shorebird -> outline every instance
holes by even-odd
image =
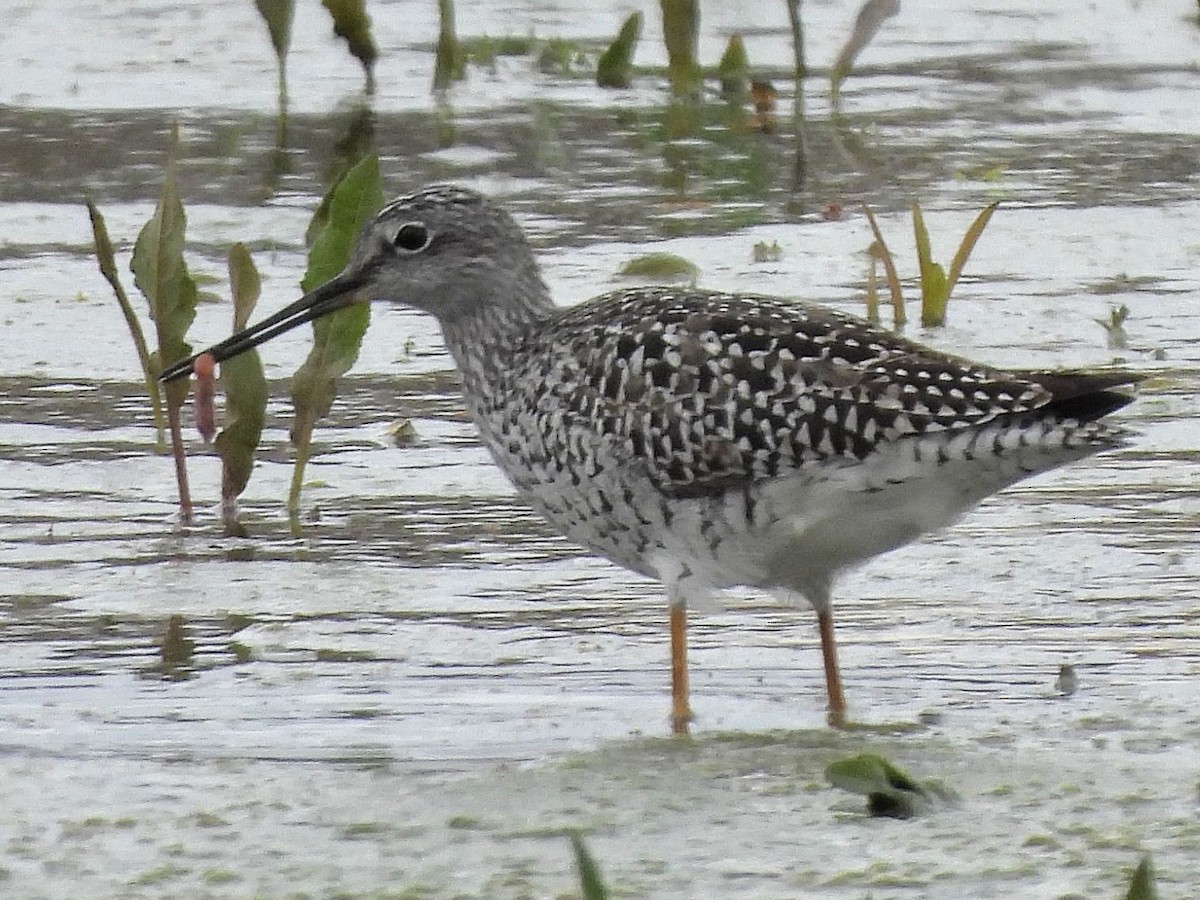
[[[567,309],[555,306],[523,231],[503,208],[470,189],[438,185],[394,200],[365,226],[343,272],[277,313],[206,350],[220,362],[290,329],[353,303],[397,300],[436,317],[461,376],[465,404],[487,449],[524,499],[566,537],[628,569],[663,582],[669,607],[673,731],[686,732],[692,716],[688,693],[686,614],[688,603],[720,589],[743,586],[768,590],[787,600],[806,600],[816,610],[831,725],[845,724],[846,707],[834,636],[830,589],[839,572],[952,523],[979,502],[1018,480],[1123,443],[1123,430],[1099,420],[1132,400],[1122,388],[1138,380],[1128,372],[1003,371],[933,350],[851,315],[811,303],[755,294],[644,286],[608,293]],[[165,369],[163,381],[190,373],[195,356]]]

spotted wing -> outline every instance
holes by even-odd
[[[660,489],[675,495],[701,495],[802,470],[816,463],[861,461],[881,444],[924,432],[971,427],[1002,414],[1036,410],[1054,401],[1054,394],[1032,377],[989,369],[927,349],[857,318],[822,308],[769,298],[645,289],[602,297],[574,315],[578,338],[574,355],[578,363],[567,404],[575,424],[585,423],[614,443],[631,464],[643,463]]]

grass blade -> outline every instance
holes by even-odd
[[[697,0],[660,0],[664,40],[668,55],[668,78],[675,97],[691,97],[699,91],[702,73],[697,60],[697,47],[699,28],[699,10]]]
[[[607,900],[608,893],[603,883],[598,866],[585,845],[581,835],[577,832],[571,832],[570,838],[580,882],[583,900]]]
[[[903,296],[893,257],[880,230],[872,211],[869,206],[864,205],[864,210],[878,246],[878,254],[884,266],[886,278],[890,293],[893,310],[893,324],[896,329],[903,328],[907,321]]]
[[[831,70],[831,92],[835,103],[838,102],[841,83],[851,72],[858,54],[873,38],[885,20],[899,13],[900,5],[899,0],[867,0],[859,10],[852,33],[840,52]]]
[[[643,18],[641,12],[634,12],[624,22],[618,35],[598,60],[596,80],[599,87],[606,88],[628,88],[631,82],[633,69],[632,58],[642,31]]]
[[[947,280],[946,292],[948,297],[960,276],[965,265],[979,238],[999,205],[999,200],[984,208],[976,218],[966,232],[952,260]]]
[[[946,277],[944,269],[932,260],[931,247],[928,232],[919,203],[914,202],[912,206],[912,215],[916,249],[918,258],[921,293],[921,319],[923,327],[939,327],[944,325],[949,296]]]

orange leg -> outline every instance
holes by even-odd
[[[670,604],[671,669],[672,709],[671,717],[672,733],[687,735],[689,723],[693,717],[689,703],[687,652],[687,613],[686,606],[682,604]]]
[[[846,724],[846,706],[837,658],[837,653],[832,614],[827,608],[817,612],[818,621],[828,698],[828,722],[831,727],[840,728]]]

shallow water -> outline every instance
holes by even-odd
[[[1165,897],[1200,894],[1200,761],[1197,453],[1200,39],[1193,6],[1100,2],[1068,14],[1049,1],[909,7],[884,27],[832,113],[822,77],[808,79],[803,127],[794,124],[784,3],[747,29],[751,61],[774,74],[782,95],[775,130],[765,134],[715,99],[689,115],[668,107],[657,76],[617,94],[534,72],[526,59],[503,59],[435,103],[428,94],[434,4],[371,4],[382,55],[372,115],[355,110],[361,78],[317,11],[299,16],[289,68],[293,103],[285,151],[276,148],[274,64],[250,3],[144,3],[130,16],[101,3],[17,3],[0,38],[10,69],[0,90],[0,800],[0,893],[13,896],[270,896],[550,897],[577,891],[563,829],[582,828],[617,897],[1116,897],[1141,850],[1152,850]],[[83,193],[93,196],[125,251],[154,205],[169,122],[181,121],[192,270],[222,276],[227,245],[247,241],[264,276],[264,311],[293,298],[303,266],[303,231],[339,145],[372,134],[394,193],[437,179],[464,180],[504,199],[531,232],[558,300],[573,303],[613,285],[612,272],[649,243],[699,262],[703,286],[797,295],[860,311],[869,231],[857,209],[871,202],[905,273],[915,271],[906,205],[919,198],[941,260],[984,203],[1003,200],[955,293],[947,329],[911,334],[957,353],[1018,367],[1125,365],[1151,377],[1120,420],[1140,433],[1131,446],[1039,478],[994,498],[953,528],[844,577],[836,601],[846,688],[857,720],[911,729],[827,732],[813,616],[750,594],[692,616],[694,740],[666,741],[666,614],[658,587],[580,553],[520,506],[474,439],[434,324],[401,308],[378,308],[361,358],[318,437],[299,538],[282,510],[290,471],[286,378],[306,353],[307,335],[281,337],[265,354],[274,399],[261,461],[242,504],[250,539],[223,538],[215,506],[220,469],[195,439],[190,473],[201,507],[194,527],[176,524],[170,459],[154,454],[149,412],[122,320],[92,258]],[[916,822],[873,821],[822,778],[828,761],[867,750],[955,787],[963,803]],[[458,32],[599,38],[615,30],[624,6],[474,5]],[[820,68],[833,59],[854,11],[805,3],[809,59]],[[197,650],[191,678],[167,679],[155,667],[168,616],[180,615]],[[702,53],[712,60],[745,14],[732,3],[705,5]],[[198,345],[227,333],[228,307],[202,304],[192,336]],[[1126,304],[1129,349],[1110,350],[1096,320]],[[414,420],[420,442],[397,449],[385,431],[400,416]],[[1080,690],[1062,699],[1052,685],[1061,664],[1078,669]],[[651,14],[638,62],[663,61]],[[780,262],[750,262],[758,240],[780,243]],[[820,210],[836,200],[848,213],[824,222]]]

